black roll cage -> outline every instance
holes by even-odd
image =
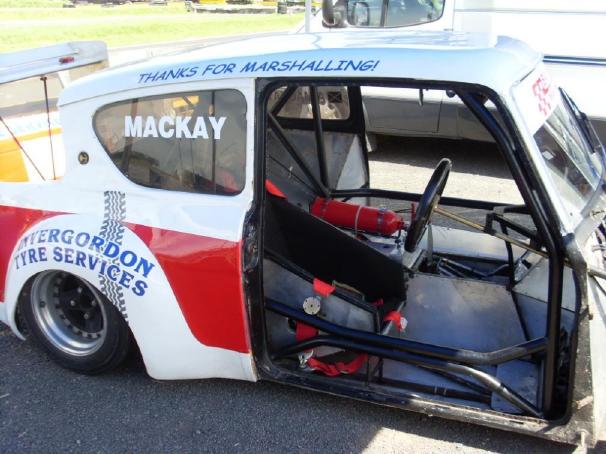
[[[350,104],[350,111],[362,113],[360,86],[369,82],[376,86],[391,86],[453,90],[493,136],[509,167],[525,202],[525,208],[515,207],[516,211],[530,213],[549,258],[548,316],[545,337],[534,339],[522,344],[494,352],[485,353],[446,348],[373,334],[346,328],[312,317],[278,302],[266,300],[263,293],[261,261],[245,275],[249,293],[258,303],[250,306],[254,354],[261,371],[267,378],[309,387],[316,387],[323,382],[317,377],[304,377],[295,372],[289,373],[273,365],[271,360],[322,345],[330,345],[417,365],[421,367],[471,376],[527,414],[540,418],[553,419],[554,398],[559,346],[561,301],[563,281],[564,249],[558,230],[554,209],[523,149],[515,123],[497,93],[483,86],[460,83],[430,82],[405,79],[327,79],[260,79],[257,85],[256,113],[257,125],[255,172],[262,177],[256,179],[255,200],[248,220],[263,228],[262,207],[264,199],[266,128],[271,128],[296,162],[303,161],[297,154],[296,148],[285,136],[277,114],[288,98],[280,98],[270,113],[266,111],[269,94],[276,88],[286,85],[288,89],[282,94],[290,96],[298,86],[312,87],[313,127],[319,152],[322,148],[322,130],[329,122],[318,118],[317,86],[345,85],[359,96],[360,106]],[[538,408],[515,393],[494,377],[473,367],[485,364],[499,364],[529,355],[544,355],[542,397]],[[265,318],[263,313],[266,309],[316,327],[329,334],[316,337],[287,347],[278,352],[267,352]],[[322,194],[334,198],[344,198],[366,196],[416,201],[420,199],[420,194],[372,189],[367,187],[354,190],[331,190],[322,171],[320,180],[304,164],[302,169]],[[440,204],[488,210],[507,205],[485,201],[443,197]],[[488,99],[494,103],[506,129],[502,127],[483,104]],[[360,390],[343,388],[341,393],[359,396]],[[263,235],[258,235],[259,250],[263,250]],[[364,133],[363,116],[362,123],[352,121]],[[324,153],[318,152],[319,159],[325,160]],[[572,338],[575,343],[577,320]],[[368,163],[367,151],[364,145],[367,167]],[[574,365],[574,349],[570,361]],[[568,409],[573,393],[569,393]],[[310,129],[308,119],[305,129]],[[571,370],[571,384],[574,378]]]

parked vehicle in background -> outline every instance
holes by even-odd
[[[335,4],[330,0],[324,0],[322,11],[315,15],[311,24],[311,32],[330,31],[346,28],[362,31],[403,28],[420,31],[441,30],[460,32],[482,32],[513,37],[526,42],[532,47],[544,54],[544,60],[554,78],[576,101],[581,109],[588,115],[602,140],[606,141],[606,98],[603,87],[606,80],[606,47],[602,38],[606,24],[606,2],[600,0],[338,0]],[[435,104],[434,111],[423,119],[418,119],[417,134],[422,135],[438,134],[463,138],[479,139],[477,126],[468,122],[469,116],[465,109],[452,105],[454,101],[443,92],[426,93],[425,101]],[[412,131],[399,131],[397,126],[381,123],[368,125],[369,133],[408,134]],[[367,109],[373,110],[376,98],[389,98],[393,93],[374,92],[365,95]],[[418,116],[413,93],[400,93],[399,97],[408,97],[411,101],[403,115]]]
[[[108,66],[108,57],[106,44],[98,41],[74,42],[3,54],[0,70],[0,181],[37,181],[61,178],[65,167],[62,134],[57,107],[58,96],[65,86],[78,79]]]

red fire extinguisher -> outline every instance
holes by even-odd
[[[394,212],[383,208],[370,207],[317,197],[310,208],[312,214],[336,226],[352,229],[355,231],[361,231],[369,233],[374,233],[388,236],[404,228],[405,224],[403,218]]]

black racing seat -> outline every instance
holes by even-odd
[[[401,264],[387,257],[380,252],[317,217],[279,197],[267,193],[265,208],[265,223],[264,236],[265,248],[297,265],[315,277],[329,283],[335,281],[350,286],[364,294],[366,301],[371,302],[381,298],[385,301],[401,301],[405,299],[405,269]]]

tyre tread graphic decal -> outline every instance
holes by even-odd
[[[120,246],[122,245],[125,229],[123,224],[126,214],[126,202],[124,193],[116,191],[104,191],[104,216],[100,231],[99,236]],[[128,316],[126,311],[124,293],[122,288],[117,284],[104,275],[99,275],[99,282],[101,290],[119,310],[128,323]],[[115,263],[119,260],[116,258],[111,261]]]

